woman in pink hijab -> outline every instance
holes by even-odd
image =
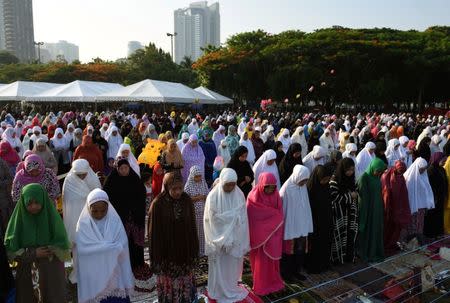
[[[284,288],[284,284],[280,274],[280,267],[279,263],[282,255],[283,231],[284,218],[282,201],[277,188],[277,181],[275,177],[272,173],[261,173],[257,185],[249,194],[247,201],[247,210],[249,223],[250,243],[251,248],[250,255],[250,259],[253,277],[253,289],[256,294],[262,296],[279,291]]]

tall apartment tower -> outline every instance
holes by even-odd
[[[219,4],[218,2],[208,6],[207,1],[201,1],[199,2],[191,3],[188,8],[174,10],[174,32],[176,33],[175,40],[175,62],[180,63],[184,57],[189,57],[194,61],[201,57],[202,53],[201,48],[208,46],[206,45],[220,46],[220,17]]]
[[[36,55],[34,43],[33,15],[32,4],[32,0],[0,0],[0,48],[8,51],[18,57],[21,62],[31,62],[36,59]]]

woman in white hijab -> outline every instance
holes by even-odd
[[[447,137],[447,131],[446,129],[442,129],[440,133],[441,142],[440,142],[439,146],[442,151],[444,147],[448,140]]]
[[[278,135],[278,136],[277,140],[281,142],[283,145],[283,152],[286,154],[291,144],[291,140],[289,132],[289,130],[285,128],[286,129],[282,129]]]
[[[433,154],[437,152],[442,152],[443,150],[440,146],[442,140],[440,136],[436,134],[431,137],[431,141],[430,146],[431,154]]]
[[[303,158],[303,165],[307,167],[308,168],[311,173],[317,165],[321,165],[325,164],[325,161],[326,151],[323,147],[316,145],[311,152],[307,154],[307,156]]]
[[[395,163],[397,160],[404,161],[404,157],[402,155],[400,151],[400,142],[399,140],[394,138],[395,139],[391,139],[388,141],[388,145],[386,150],[385,155],[388,161],[388,167],[392,167],[396,164]]]
[[[329,157],[331,153],[331,151],[335,150],[335,146],[331,133],[331,131],[327,128],[324,132],[322,136],[319,138],[320,146],[325,149],[327,157]]]
[[[243,132],[241,136],[239,137],[241,138],[239,142],[240,146],[245,146],[248,150],[247,160],[252,166],[255,162],[255,157],[256,159],[254,148],[252,142],[249,140],[247,132]]]
[[[298,126],[291,138],[292,143],[299,143],[301,146],[301,154],[302,158],[306,157],[306,156],[308,152],[308,147],[304,133],[304,127],[302,126]]]
[[[266,143],[268,139],[269,138],[273,135],[274,131],[274,129],[272,125],[269,125],[266,130],[262,133],[261,138],[262,139],[264,143]]]
[[[259,175],[265,172],[272,173],[275,177],[277,181],[277,188],[281,188],[279,173],[278,168],[276,163],[277,155],[275,151],[270,149],[266,151],[263,154],[257,161],[253,167],[254,177],[254,186],[256,186],[259,179]]]
[[[119,132],[118,128],[114,125],[108,133],[108,137],[107,135],[106,140],[108,143],[107,159],[113,158],[113,160],[116,156],[118,152],[120,147],[123,143],[123,139]]]
[[[37,126],[36,126],[34,127],[33,128],[33,134],[30,138],[29,145],[29,149],[32,150],[38,139],[42,139],[46,144],[48,142],[48,138],[47,136],[42,134],[42,132],[41,127]]]
[[[239,302],[245,299],[249,294],[248,290],[238,285],[240,279],[242,274],[244,256],[250,251],[250,245],[248,221],[246,206],[246,202],[243,192],[236,186],[237,178],[236,172],[232,169],[228,168],[224,168],[220,175],[218,183],[210,192],[206,200],[204,216],[205,248],[205,253],[208,257],[208,296],[218,302]]]
[[[199,128],[197,121],[194,117],[191,121],[191,122],[188,126],[188,130],[190,135],[194,135],[193,134],[197,135],[197,132]]]
[[[24,152],[30,150],[30,145],[31,137],[33,134],[33,130],[30,128],[29,128],[24,136],[22,140],[22,147],[24,151]]]
[[[78,259],[77,265],[78,281],[78,302],[82,303],[107,302],[129,302],[129,297],[133,290],[134,286],[134,277],[131,269],[127,236],[120,218],[116,211],[109,201],[108,195],[102,189],[95,189],[88,195],[87,200],[79,218],[76,233],[76,248]]]
[[[11,146],[19,155],[22,160],[24,149],[18,135],[17,134],[15,129],[11,127],[8,127],[3,133],[1,136],[2,141],[9,142]]]
[[[108,123],[103,123],[102,127],[100,129],[100,133],[102,138],[106,139],[107,132],[109,127]]]
[[[428,162],[419,156],[414,162],[408,170],[404,174],[406,185],[408,192],[409,203],[412,216],[412,221],[408,228],[408,235],[423,235],[424,219],[425,211],[428,209],[432,209],[435,207],[434,200],[434,195],[429,180],[427,172]]]
[[[222,140],[221,140],[220,144],[217,149],[217,155],[222,157],[224,161],[224,167],[226,167],[231,159],[230,151],[229,150],[227,141],[224,139]]]
[[[64,132],[62,128],[57,128],[55,131],[54,135],[50,140],[50,146],[54,156],[58,164],[58,166],[67,165],[70,163],[70,160],[68,152],[70,147],[69,144],[70,144],[64,136]],[[65,172],[67,171],[66,169]]]
[[[221,143],[221,141],[225,139],[225,128],[223,125],[219,125],[218,129],[213,133],[212,139],[214,142],[216,146],[217,149]]]
[[[306,166],[296,165],[291,176],[283,185],[280,191],[280,195],[282,199],[285,222],[284,231],[284,236],[285,246],[289,249],[284,249],[284,252],[281,264],[284,278],[290,279],[294,276],[300,277],[301,264],[301,259],[305,252],[307,245],[307,235],[313,232],[313,223],[307,187],[306,184],[310,176],[310,171]]]
[[[186,132],[182,134],[181,139],[176,142],[177,145],[180,151],[182,151],[184,147],[188,142],[189,140],[189,135],[190,137],[189,133]]]
[[[431,139],[432,134],[432,130],[430,126],[427,126],[418,137],[416,146],[419,146],[424,137],[430,137]]]
[[[357,175],[360,176],[364,173],[367,168],[372,160],[375,158],[375,151],[376,147],[375,143],[371,142],[367,142],[364,148],[358,154],[356,158],[356,167]]]
[[[116,159],[120,157],[123,157],[127,159],[130,165],[130,166],[136,174],[140,177],[140,168],[138,163],[135,157],[131,151],[131,148],[129,144],[124,143],[122,144],[121,144],[115,158]]]
[[[243,136],[242,135],[245,131],[246,126],[247,127],[246,119],[247,118],[243,117],[239,125],[238,124],[238,128],[237,132],[239,136]]]
[[[101,188],[100,182],[96,174],[92,170],[87,160],[83,159],[79,159],[74,161],[73,161],[71,169],[65,179],[62,189],[63,215],[63,219],[69,239],[73,243],[75,243],[76,231],[76,226],[81,213],[86,203],[86,199],[91,191],[96,188]],[[76,267],[74,264],[74,271],[69,278],[72,283],[76,283]],[[74,263],[76,263],[76,253],[73,254],[74,259]]]
[[[356,156],[357,149],[357,145],[354,143],[347,143],[345,147],[345,151],[342,155],[342,158],[350,158],[355,162],[353,163],[357,163]],[[356,181],[359,177],[358,173],[357,175],[357,171],[355,168],[355,179]]]

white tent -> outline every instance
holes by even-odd
[[[17,81],[10,84],[0,87],[0,101],[21,101],[26,99],[26,97],[33,96],[42,92],[49,89],[56,87],[61,86],[61,84],[39,82]]]
[[[101,95],[96,98],[97,101],[140,101],[160,103],[182,103],[189,104],[193,103],[206,104],[214,104],[217,102],[212,98],[196,91],[182,84],[170,82],[147,79],[123,88]]]
[[[67,84],[47,90],[33,96],[26,98],[27,101],[44,102],[95,102],[95,97],[96,97],[104,93],[110,92],[124,87],[121,84],[100,82],[88,81],[82,81],[78,80]]]
[[[205,87],[201,86],[195,89],[195,90],[216,100],[218,104],[233,104],[233,100],[220,94],[209,89]]]

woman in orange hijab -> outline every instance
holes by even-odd
[[[101,150],[94,144],[91,136],[85,135],[82,140],[82,143],[76,149],[74,155],[73,160],[84,159],[88,161],[90,165],[94,172],[102,172],[104,167],[104,162]]]

